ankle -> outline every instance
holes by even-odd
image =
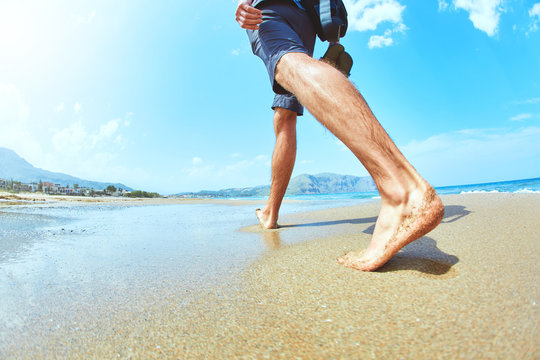
[[[383,203],[392,206],[400,206],[406,204],[410,196],[410,192],[406,189],[401,187],[394,186],[392,187],[386,188],[383,190],[379,190],[380,195]]]
[[[277,217],[270,207],[267,206],[262,209],[262,213],[264,217],[268,222],[275,223],[277,222]]]
[[[393,206],[399,206],[406,205],[414,194],[422,193],[423,195],[431,186],[424,181],[416,183],[407,185],[399,184],[393,184],[390,186],[388,185],[380,188],[383,190],[379,190],[381,197],[382,201],[387,204]]]

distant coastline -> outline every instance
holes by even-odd
[[[101,198],[106,197],[157,198],[162,197],[159,193],[136,190],[119,183],[110,183],[90,181],[63,174],[36,168],[11,150],[0,147],[0,189],[13,194],[37,194],[28,198],[33,199],[47,195],[59,195],[67,198],[78,197]],[[378,197],[377,189],[371,177],[367,176],[362,177],[329,173],[321,173],[316,175],[306,174],[298,175],[292,179],[287,189],[286,198],[302,200],[347,199],[372,199]],[[538,178],[438,187],[435,189],[441,194],[452,194],[486,192],[511,193],[519,192],[532,193],[540,192],[540,177]],[[230,188],[218,190],[203,190],[196,192],[186,192],[169,195],[165,197],[179,199],[238,199],[261,200],[266,198],[270,191],[270,185],[260,185],[255,187],[237,188]],[[4,198],[10,195],[4,194]],[[98,201],[107,201],[102,199]]]
[[[236,205],[263,203],[267,198],[262,196],[228,197],[207,197],[203,196],[197,197],[180,197],[176,196],[148,198],[139,197],[101,196],[90,197],[46,194],[37,192],[24,192],[14,193],[0,190],[0,205],[49,204],[111,204],[134,205],[154,205],[200,203],[218,203]],[[540,194],[540,178],[520,180],[444,187],[436,188],[439,194],[444,195],[462,194],[466,195],[471,194]],[[379,199],[378,193],[374,191],[366,192],[337,193],[325,194],[309,194],[286,196],[285,201],[354,201],[363,200],[367,201]]]
[[[540,178],[532,178],[507,181],[437,187],[435,188],[439,194],[494,193],[540,193]],[[380,197],[374,185],[369,187],[364,191],[344,191],[312,192],[300,193],[288,190],[285,198],[295,200],[325,200],[348,199],[375,199]],[[263,187],[259,187],[240,189],[230,189],[215,191],[203,191],[195,193],[189,193],[174,195],[170,197],[185,198],[236,199],[265,199],[268,194],[257,191]],[[331,174],[337,177],[341,175]]]

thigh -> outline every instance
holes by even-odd
[[[278,94],[290,94],[285,90],[275,81],[275,67],[283,55],[292,52],[299,52],[312,56],[315,42],[315,32],[311,20],[305,11],[300,9],[293,4],[278,2],[261,7],[263,14],[263,22],[256,31],[248,30],[248,33],[254,54],[260,57],[263,61],[267,69],[273,90]]]

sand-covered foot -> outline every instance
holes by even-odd
[[[338,262],[341,263],[343,263],[349,260],[350,259],[355,259],[363,257],[366,251],[367,250],[359,250],[357,251],[351,251],[344,255],[338,258]]]
[[[383,265],[404,246],[418,239],[436,227],[441,221],[444,215],[444,206],[433,188],[429,187],[426,191],[417,191],[411,194],[407,203],[399,206],[383,205],[377,221],[373,237],[366,251],[355,251],[339,258],[338,262],[348,267],[364,271],[373,271]]]
[[[277,221],[272,221],[272,220],[269,215],[265,214],[264,210],[259,209],[255,209],[255,213],[261,225],[264,229],[276,229],[278,228]]]

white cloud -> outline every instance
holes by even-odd
[[[260,165],[261,164],[265,166],[269,166],[270,164],[268,156],[264,155],[257,155],[254,159],[250,160],[241,160],[233,164],[226,166],[220,173],[221,177],[228,173],[235,173],[239,172],[244,171],[256,165]]]
[[[96,15],[96,11],[94,10],[92,11],[91,11],[87,18],[87,23],[90,24],[92,23]]]
[[[489,36],[493,36],[496,34],[500,17],[500,13],[503,11],[501,7],[502,0],[454,0],[454,7],[457,9],[462,9],[469,12],[469,18],[472,22],[475,28],[485,32]]]
[[[377,48],[381,48],[383,47],[392,45],[393,41],[392,37],[391,39],[391,34],[392,34],[391,30],[386,30],[384,34],[385,35],[375,35],[371,36],[369,41],[368,46],[370,49]]]
[[[403,153],[427,180],[432,182],[436,185],[447,185],[510,179],[517,179],[538,176],[538,169],[536,165],[540,156],[540,127],[535,126],[518,129],[470,129],[436,135],[421,141],[414,141],[400,148]]]
[[[61,130],[54,135],[52,141],[56,151],[61,152],[69,152],[67,153],[80,152],[84,148],[89,147],[89,143],[88,134],[82,123],[80,121],[73,124],[67,128]]]
[[[123,176],[130,171],[113,162],[125,148],[128,142],[121,133],[121,129],[124,122],[123,118],[117,118],[102,124],[98,127],[90,127],[81,120],[72,123],[68,126],[51,134],[51,145],[42,157],[42,167],[55,171],[59,171],[80,177],[91,179],[109,179],[111,175],[111,169],[116,169],[116,175]]]
[[[63,102],[61,103],[55,107],[55,111],[58,112],[63,112],[65,108],[65,106]]]
[[[42,150],[40,145],[33,134],[33,128],[29,122],[30,108],[23,93],[16,87],[12,84],[6,84],[0,83],[0,146],[15,150],[19,155],[28,159],[32,159],[40,156]]]
[[[192,167],[184,169],[184,172],[188,174],[189,177],[193,177],[197,178],[198,177],[203,178],[214,177],[214,166],[210,165],[203,165],[203,158],[196,156],[191,159]]]
[[[55,148],[58,152],[78,153],[82,151],[87,151],[95,149],[99,145],[110,140],[112,142],[117,142],[123,137],[114,136],[118,130],[120,125],[121,119],[115,119],[101,125],[98,131],[91,132],[87,131],[82,121],[78,121],[59,131],[53,136],[52,141]]]
[[[102,139],[103,138],[109,138],[118,130],[121,119],[114,119],[100,126],[100,130],[98,136],[98,138]]]
[[[196,156],[191,159],[192,166],[188,168],[184,168],[183,171],[185,173],[190,177],[195,178],[207,178],[215,176],[214,166],[209,164],[203,165],[204,162],[202,158],[198,156]]]
[[[527,99],[523,101],[518,101],[517,104],[533,104],[540,103],[540,97],[536,97],[536,98]]]
[[[445,0],[438,0],[438,5],[439,11],[443,11],[447,10],[447,9],[449,5]]]
[[[186,173],[187,171],[189,177],[202,178],[206,178],[214,176],[214,167],[210,165],[205,165],[207,166],[200,167],[196,166],[186,170]]]
[[[408,30],[407,26],[403,23],[397,23],[392,30],[393,33],[405,33],[406,30]]]
[[[535,115],[528,113],[523,113],[525,114],[520,114],[512,117],[512,118],[509,119],[512,121],[523,121],[523,120],[532,118]]]
[[[80,102],[76,102],[73,107],[74,114],[79,114],[81,111],[82,110],[82,106]]]
[[[202,158],[198,157],[194,157],[192,160],[192,164],[196,166],[197,165],[202,164],[203,161]]]
[[[123,136],[122,135],[118,135],[114,138],[114,142],[117,144],[118,144],[122,145],[122,149],[126,148],[125,147],[124,142],[125,144],[125,140]]]
[[[240,55],[240,49],[233,49],[231,52],[232,55],[236,56]]]
[[[85,24],[91,25],[94,21],[97,13],[96,10],[92,10],[86,14],[82,13],[74,14],[71,15],[72,20],[77,24],[80,25],[87,25]]]
[[[261,169],[270,171],[270,160],[268,156],[264,155],[258,155],[251,159],[238,159],[242,156],[236,153],[229,157],[237,161],[229,164],[222,165],[206,164],[203,159],[197,156],[193,157],[191,161],[191,166],[180,170],[194,181],[199,179],[204,181],[210,187],[220,188],[243,186],[251,186],[257,182],[266,180],[258,180],[254,178],[254,174],[259,174]]]
[[[344,0],[348,12],[349,30],[361,31],[374,31],[384,24],[390,24],[392,28],[387,28],[382,35],[375,35],[371,36],[368,45],[370,49],[391,45],[394,41],[391,37],[393,33],[403,33],[407,28],[403,22],[402,15],[406,7],[395,0]]]
[[[531,18],[531,23],[529,29],[530,33],[538,30],[540,21],[540,3],[535,3],[529,11],[529,15]]]
[[[91,126],[82,119],[72,120],[69,125],[57,128],[48,121],[44,121],[40,116],[32,116],[30,108],[22,91],[10,84],[0,84],[0,147],[5,147],[14,151],[35,166],[53,171],[57,171],[84,178],[104,181],[119,180],[132,170],[121,165],[115,164],[113,160],[117,158],[127,142],[121,132],[124,119],[118,118],[103,123],[99,126]],[[53,109],[60,112],[66,105],[59,104]]]
[[[131,119],[133,118],[134,114],[133,112],[128,112],[125,114],[124,121],[124,126],[127,127],[131,126]]]
[[[0,98],[0,109],[2,112],[2,117],[7,120],[16,121],[26,121],[30,112],[24,96],[13,84],[0,84],[0,94],[2,95]]]
[[[90,148],[95,148],[99,144],[108,141],[112,141],[118,144],[124,145],[123,142],[123,137],[119,134],[115,136],[118,131],[120,127],[121,123],[123,123],[123,119],[118,118],[110,121],[106,123],[101,125],[98,132],[90,136],[91,142]]]
[[[390,22],[396,24],[402,22],[402,12],[404,11],[405,7],[395,0],[344,0],[348,14],[349,26],[351,30],[361,31],[374,30],[383,22]]]

